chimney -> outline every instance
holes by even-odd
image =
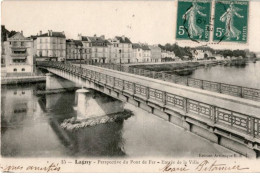
[[[50,36],[52,36],[52,30],[50,30]]]
[[[122,39],[125,40],[125,36],[123,34]]]
[[[48,30],[48,36],[50,36],[50,30]]]
[[[42,31],[40,29],[39,35],[42,35]]]
[[[21,31],[22,36],[23,35],[23,31]]]
[[[80,32],[78,35],[78,39],[81,40],[82,40],[82,34]]]
[[[104,40],[105,40],[105,36],[103,35],[99,36]]]
[[[94,34],[94,40],[96,40],[96,34]]]

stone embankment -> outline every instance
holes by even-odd
[[[42,82],[46,81],[46,77],[44,76],[22,76],[20,77],[1,77],[1,84],[18,84],[27,83]]]

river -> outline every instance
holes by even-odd
[[[164,120],[134,106],[126,103],[124,108],[132,111],[134,115],[122,122],[115,122],[84,128],[71,132],[62,129],[60,125],[64,120],[75,116],[75,92],[68,92],[45,95],[36,95],[36,90],[44,88],[45,84],[33,84],[6,86],[2,86],[1,93],[2,106],[1,117],[1,153],[3,157],[92,157],[96,156],[101,157],[168,157],[172,158],[177,157],[198,157],[199,154],[204,155],[220,154],[233,155],[233,152],[184,130]]]
[[[205,80],[206,80],[225,83],[230,84],[247,87],[260,89],[260,61],[255,62],[257,63],[250,62],[246,64],[247,65],[243,67],[231,66],[222,66],[224,65],[211,66],[203,68],[199,68],[194,71],[189,77]]]

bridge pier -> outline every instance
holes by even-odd
[[[118,113],[124,111],[124,103],[120,101],[105,95],[97,94],[92,90],[90,89],[84,89],[84,88],[76,91],[77,101],[77,119],[80,120],[105,116],[112,114]]]

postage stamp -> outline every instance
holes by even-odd
[[[210,33],[208,29],[210,24],[211,8],[211,1],[206,0],[192,1],[194,0],[185,1],[181,0],[179,1],[178,2],[178,6],[176,32],[176,39],[180,39],[196,41],[209,41]]]
[[[248,39],[248,13],[249,1],[234,1],[220,0],[216,0],[215,3],[215,7],[214,28],[214,35],[213,40],[216,42],[235,42],[246,43]]]

